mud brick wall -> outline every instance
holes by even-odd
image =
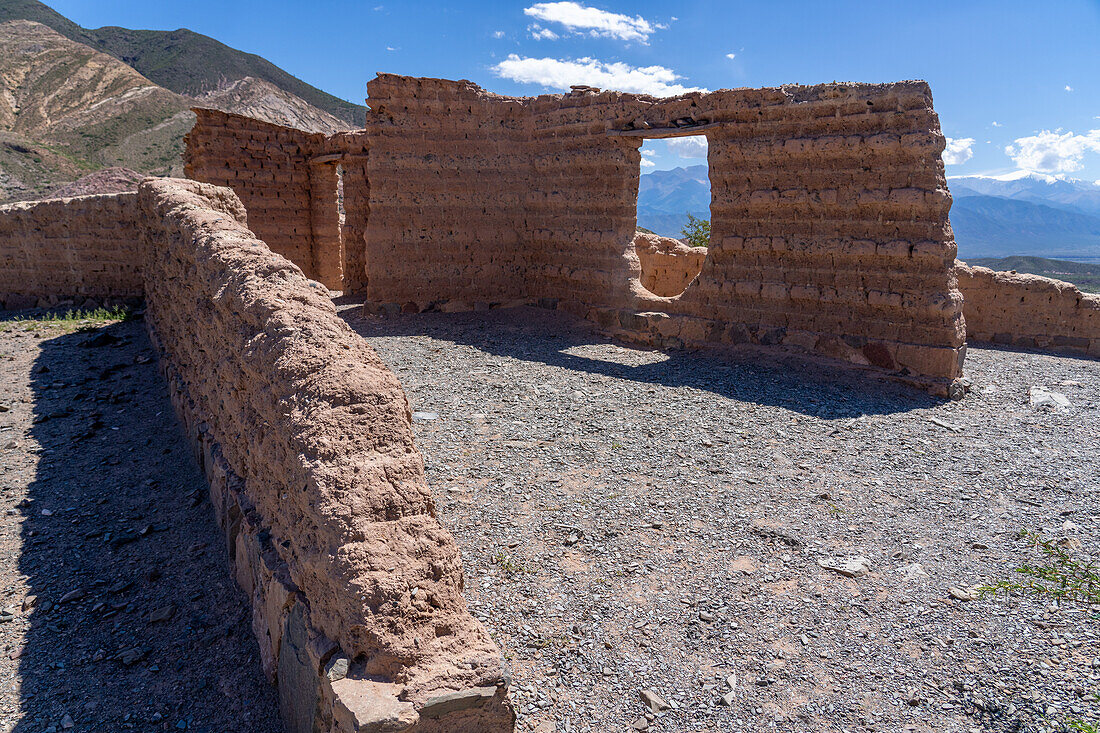
[[[381,75],[370,84],[370,211],[367,238],[368,301],[406,310],[520,300],[544,302],[588,317],[613,334],[669,346],[739,343],[783,345],[885,370],[944,393],[961,370],[965,329],[953,266],[956,249],[948,219],[950,200],[940,156],[945,144],[927,83],[836,84],[696,93],[667,99],[581,88],[567,95],[514,98],[490,95],[471,83]],[[662,299],[644,288],[633,242],[642,139],[698,132],[708,137],[712,198],[712,242],[701,273],[682,295]]]
[[[139,192],[149,258],[145,270],[147,321],[177,406],[205,470],[217,516],[225,531],[236,577],[252,598],[253,620],[266,670],[277,680],[287,728],[290,732],[377,730],[512,730],[515,719],[507,699],[501,655],[479,622],[468,614],[462,594],[464,579],[455,542],[439,522],[424,479],[422,459],[412,442],[409,405],[396,379],[364,341],[340,319],[322,287],[308,280],[297,266],[273,252],[244,225],[245,210],[231,190],[189,181],[159,180],[144,183]]]
[[[340,258],[339,232],[336,216],[336,183],[334,167],[311,165],[325,144],[325,136],[216,110],[195,108],[196,124],[186,137],[185,171],[188,178],[231,188],[246,206],[250,227],[273,250],[301,267],[308,277],[319,280],[329,287],[339,288]]]
[[[640,283],[649,292],[662,297],[673,297],[683,292],[688,285],[700,272],[708,250],[702,247],[691,247],[676,239],[638,232],[634,239],[634,247],[641,268]]]
[[[370,187],[367,164],[370,147],[370,136],[361,131],[335,134],[326,141],[325,157],[336,157],[342,173],[344,219],[341,228],[341,244],[343,256],[342,275],[344,292],[363,293],[367,289],[366,236],[370,205]]]
[[[367,297],[374,301],[426,307],[433,302],[504,302],[526,296],[530,251],[520,239],[527,228],[526,198],[532,185],[525,111],[522,101],[493,96],[470,83],[380,75],[368,84],[371,110],[367,130],[371,140],[367,166],[370,194],[366,233]]]
[[[137,221],[137,199],[134,193],[122,193],[0,205],[0,308],[15,309],[55,304],[60,299],[94,299],[98,301],[122,300],[140,297],[142,290],[141,259],[141,237]]]
[[[971,267],[960,262],[957,267],[960,290],[963,294],[968,339],[1029,348],[1037,348],[1100,357],[1100,295],[1086,294],[1070,283],[1028,274],[995,271],[982,267]]]

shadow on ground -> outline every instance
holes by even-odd
[[[822,361],[753,348],[703,350],[678,350],[661,352],[666,358],[639,365],[610,362],[568,352],[583,346],[611,342],[587,322],[562,313],[527,307],[474,313],[427,313],[386,316],[361,316],[359,307],[342,309],[342,315],[357,332],[366,337],[425,336],[474,347],[499,356],[539,362],[566,369],[673,387],[690,387],[745,402],[777,406],[826,419],[851,418],[863,415],[896,413],[936,406],[943,401],[911,386],[889,380],[870,372]]]
[[[32,369],[33,421],[30,435],[40,448],[38,463],[25,478],[26,496],[16,511],[23,515],[18,567],[37,603],[30,611],[24,645],[9,655],[18,660],[20,712],[16,733],[74,730],[280,731],[276,693],[263,676],[246,600],[228,575],[225,544],[214,523],[204,482],[177,423],[142,323],[132,320],[89,332],[46,337]]]

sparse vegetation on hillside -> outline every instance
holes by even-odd
[[[695,247],[708,247],[710,242],[711,228],[710,221],[705,219],[698,218],[690,214],[687,214],[688,222],[681,231],[685,242],[690,246]]]
[[[154,82],[176,93],[191,95],[216,88],[224,82],[250,76],[265,80],[358,128],[365,122],[365,107],[338,98],[306,83],[261,57],[234,49],[210,37],[185,29],[171,31],[135,30],[110,26],[97,29],[84,29],[36,0],[0,0],[0,22],[17,19],[34,21],[48,26],[69,39],[92,47],[126,63]]]

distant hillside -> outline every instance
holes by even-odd
[[[959,258],[966,259],[977,257],[1000,257],[1019,255],[1074,257],[1100,255],[1100,218],[1069,210],[1023,200],[981,195],[955,197],[950,216],[959,250]]]
[[[311,86],[259,56],[234,49],[207,36],[185,29],[171,31],[133,30],[117,27],[84,29],[37,0],[0,0],[0,22],[16,19],[31,20],[48,26],[69,39],[89,46],[121,60],[157,84],[177,93],[191,96],[223,87],[226,83],[251,77],[265,81],[344,121],[352,128],[360,128],[365,122],[365,107],[345,101]]]
[[[953,196],[957,199],[969,196],[989,196],[1026,201],[1100,217],[1100,186],[1093,182],[1060,178],[1051,175],[1024,171],[1017,171],[1012,173],[996,176],[969,176],[951,177],[948,182]]]
[[[710,220],[710,184],[706,164],[644,174],[640,178],[638,200],[638,224],[662,236],[680,237],[682,228],[687,222],[687,214]]]
[[[173,175],[182,174],[182,135],[194,124],[189,99],[158,86],[119,60],[73,41],[43,25],[19,19],[0,24],[0,129],[5,133],[0,154],[0,184],[5,198],[32,198],[105,166],[123,166],[146,174]]]
[[[969,265],[986,267],[1001,271],[1014,271],[1038,275],[1072,283],[1085,292],[1100,293],[1100,264],[1090,264],[1027,256],[1014,256],[1003,258],[976,258],[965,260]]]
[[[197,95],[195,99],[196,105],[235,113],[291,127],[330,134],[349,129],[348,123],[264,80],[247,77],[226,84],[219,88]]]

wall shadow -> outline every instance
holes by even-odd
[[[178,425],[142,322],[133,320],[90,331],[44,336],[31,370],[32,423],[20,449],[37,456],[21,478],[18,469],[5,473],[6,481],[27,492],[5,519],[19,523],[18,569],[36,602],[17,620],[26,626],[22,644],[8,655],[17,660],[18,709],[15,733],[74,730],[282,731],[276,692],[263,675],[246,597],[229,576],[225,543],[213,519],[205,482]]]
[[[358,308],[343,309],[342,316],[360,335],[371,337],[424,335],[475,347],[495,355],[539,362],[572,370],[673,387],[690,387],[741,401],[776,406],[825,419],[852,418],[867,415],[896,413],[936,406],[945,401],[912,386],[889,380],[877,374],[817,359],[769,351],[756,347],[661,351],[668,358],[640,365],[629,365],[568,353],[567,349],[614,341],[597,333],[593,325],[568,314],[531,307],[492,310],[488,312],[447,314],[435,312],[386,316],[362,316]],[[624,348],[641,348],[619,343]]]

